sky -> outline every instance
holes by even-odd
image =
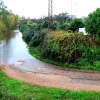
[[[23,16],[25,16],[25,18],[29,18],[27,17],[33,18],[37,18],[45,16],[49,15],[48,14],[48,0],[2,0],[7,7],[8,10],[13,10],[11,11],[15,14],[17,14],[22,17]],[[100,0],[53,0],[53,15],[56,14],[58,14],[62,12],[66,12],[70,14],[76,15],[79,19],[80,18],[83,16],[88,16],[88,14],[94,11],[99,7],[100,7]]]

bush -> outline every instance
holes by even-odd
[[[24,41],[25,41],[28,45],[34,35],[34,30],[32,29],[27,29],[27,30],[23,32],[23,36],[22,37]]]
[[[27,28],[28,28],[27,24],[20,24],[20,31],[23,33],[26,29]]]
[[[58,22],[54,22],[52,26],[52,30],[54,31],[59,28],[59,23]]]
[[[56,21],[52,23],[54,24],[51,25],[52,30],[54,30],[58,29],[60,25],[59,22]],[[48,20],[44,21],[43,26],[43,28],[48,28],[48,21],[46,21]]]
[[[47,20],[43,22],[43,28],[48,28],[48,21]]]
[[[45,56],[48,56],[48,54],[50,58],[56,60],[62,61],[62,62],[66,61],[69,62],[73,62],[77,60],[77,58],[79,58],[81,54],[80,53],[77,46],[78,43],[77,42],[80,42],[83,40],[80,40],[80,36],[78,34],[77,36],[72,34],[68,34],[62,35],[57,36],[53,34],[49,34],[47,35],[46,36],[44,41],[43,50],[43,56],[45,53]],[[76,53],[76,58],[75,58],[74,54]],[[75,41],[76,41],[76,43],[74,42]]]
[[[67,34],[47,34],[44,40],[44,42],[42,50],[42,55],[45,57],[47,57],[55,61],[64,62],[68,63],[69,64],[74,64],[72,63],[76,64],[73,66],[77,66],[77,68],[80,68],[81,66],[85,66],[88,65],[86,66],[90,65],[89,66],[93,65],[95,61],[99,61],[100,59],[100,51],[99,53],[100,48],[95,44],[97,44],[93,39],[93,37],[88,36],[84,36],[81,34],[65,33]]]
[[[21,25],[21,28],[20,29],[23,33],[22,32],[23,36],[22,37],[25,42],[31,47],[42,45],[44,39],[45,33],[48,31],[44,30],[40,30],[39,25],[35,25],[37,26],[33,25],[27,24],[29,25],[26,24]]]
[[[69,23],[65,22],[67,23],[62,24],[60,28],[63,30],[67,31],[68,29],[69,31],[70,25],[69,27]]]
[[[41,30],[43,31],[34,31],[34,34],[29,43],[29,46],[33,47],[37,46],[41,46],[43,43],[43,42],[45,35],[45,31]]]

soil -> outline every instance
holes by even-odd
[[[90,71],[76,70],[75,72],[75,69],[64,70],[60,69],[60,70],[59,74],[55,73],[51,74],[47,73],[33,72],[28,72],[20,70],[19,69],[14,67],[10,65],[11,66],[2,69],[10,78],[19,80],[25,82],[27,82],[31,84],[35,84],[41,86],[56,88],[66,89],[68,90],[83,91],[100,91],[100,73],[97,71]],[[68,74],[64,74],[64,71],[68,72],[66,73]]]

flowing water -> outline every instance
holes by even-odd
[[[3,65],[7,64],[11,64],[14,63],[19,60],[21,59],[25,59],[26,58],[31,57],[28,53],[28,51],[26,47],[26,45],[23,41],[22,39],[22,35],[19,30],[16,30],[12,32],[9,34],[9,37],[8,35],[6,39],[1,41],[0,46],[0,64],[5,64]]]
[[[12,66],[20,70],[30,72],[47,72],[47,70],[51,71],[52,72],[51,66],[53,66],[46,63],[44,63],[38,60],[33,57],[28,53],[28,49],[26,44],[22,39],[22,33],[18,30],[14,30],[16,31],[11,32],[8,37],[1,41],[0,46],[0,62],[1,66],[2,64],[8,67],[11,66]]]

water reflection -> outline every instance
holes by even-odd
[[[19,60],[21,59],[25,59],[23,58],[30,56],[28,53],[26,46],[26,45],[23,41],[21,37],[22,37],[22,35],[19,30],[14,30],[16,31],[11,32],[7,38],[1,41],[0,46],[0,64],[14,63]]]
[[[48,73],[52,72],[53,74],[54,68],[52,67],[56,67],[51,65],[38,60],[31,56],[28,52],[27,46],[25,42],[23,42],[22,37],[22,33],[18,30],[13,31],[15,32],[10,33],[8,37],[4,40],[2,40],[2,43],[0,45],[2,48],[0,52],[0,63],[3,64],[4,64],[9,67],[14,67],[22,71],[33,72],[41,72],[45,73],[48,72],[46,73],[50,72]]]
[[[0,63],[1,65],[5,64],[6,66],[7,62],[7,59],[8,51],[6,51],[6,47],[7,43],[5,40],[1,40],[0,47]]]

